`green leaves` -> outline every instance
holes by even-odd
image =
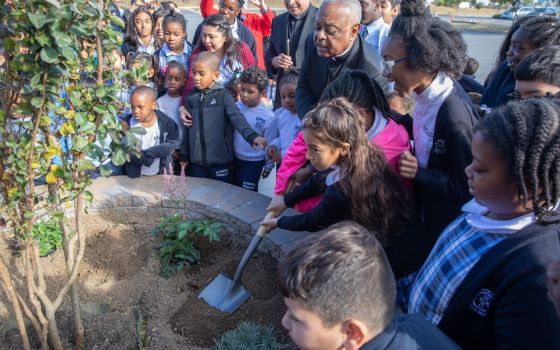
[[[40,56],[43,61],[47,63],[53,64],[58,63],[58,53],[59,52],[54,49],[49,47],[46,47],[41,50]]]
[[[34,13],[28,12],[27,15],[30,21],[36,29],[40,29],[47,23],[45,14],[38,12],[39,13]]]
[[[161,218],[157,225],[151,230],[151,234],[155,236],[163,234],[162,240],[159,245],[160,251],[160,262],[162,269],[161,276],[168,277],[174,273],[182,270],[188,265],[196,264],[200,259],[200,251],[194,242],[196,237],[206,237],[210,242],[219,240],[219,236],[221,229],[221,224],[210,220],[198,221],[184,219],[178,214],[170,216]]]
[[[39,255],[42,257],[50,254],[61,247],[62,243],[62,230],[56,220],[51,219],[46,221],[40,222],[33,226],[32,235],[38,245],[39,251]]]

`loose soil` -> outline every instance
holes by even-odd
[[[238,237],[223,232],[221,242],[201,244],[202,259],[199,264],[168,279],[161,277],[156,247],[157,239],[148,234],[156,219],[138,215],[126,217],[91,215],[86,217],[87,239],[86,256],[82,264],[79,280],[79,293],[82,301],[83,321],[86,331],[86,349],[137,349],[137,326],[139,318],[147,321],[146,332],[149,339],[149,349],[206,349],[212,347],[214,340],[226,331],[234,328],[243,320],[275,325],[281,342],[288,342],[288,337],[280,325],[285,308],[276,283],[276,260],[266,254],[255,253],[244,273],[243,285],[253,296],[233,314],[222,313],[210,307],[196,296],[221,272],[233,277],[238,262],[248,242]],[[59,277],[66,274],[62,251],[58,251],[51,256],[41,259],[44,265],[48,286],[59,288],[63,280]],[[70,305],[68,296],[56,315],[62,336],[67,340],[71,339]],[[22,347],[16,328],[0,333],[0,348],[18,349]],[[12,322],[10,308],[2,307],[0,311],[0,325]],[[4,296],[0,294],[0,304],[7,305]],[[8,254],[3,247],[0,254]]]

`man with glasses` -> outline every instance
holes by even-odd
[[[382,58],[372,45],[366,43],[363,37],[359,35],[361,25],[362,11],[359,0],[325,0],[321,5],[316,16],[314,34],[308,36],[306,44],[306,55],[301,70],[301,74],[296,93],[297,112],[301,118],[316,105],[325,88],[345,70],[361,69],[367,72],[370,77],[377,81],[385,91],[387,86],[386,80],[382,74]]]

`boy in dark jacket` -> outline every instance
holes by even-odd
[[[375,238],[376,234],[353,222],[345,221],[334,225],[319,234],[313,234],[296,246],[279,264],[279,286],[288,309],[281,323],[289,332],[292,339],[299,348],[311,350],[357,349],[370,350],[460,349],[457,345],[434,326],[418,315],[395,314],[395,301],[396,293],[395,280],[382,246]]]
[[[191,175],[195,177],[209,178],[230,183],[232,182],[233,142],[233,127],[237,130],[245,140],[255,148],[259,147],[266,148],[266,140],[257,133],[247,122],[236,105],[230,92],[222,86],[214,82],[219,78],[220,59],[214,52],[206,51],[198,54],[194,59],[191,68],[195,90],[185,98],[185,106],[180,109],[183,119],[187,121],[180,149],[180,160],[189,162]]]
[[[147,86],[139,86],[132,91],[130,99],[132,114],[127,116],[124,120],[130,128],[141,128],[145,130],[144,135],[135,135],[141,144],[140,156],[133,154],[130,155],[130,162],[124,163],[124,171],[129,177],[134,178],[141,176],[149,176],[162,173],[163,168],[170,164],[173,151],[178,147],[180,141],[178,128],[175,122],[163,113],[157,109],[156,99],[158,94],[151,88]]]

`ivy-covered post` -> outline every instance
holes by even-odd
[[[19,243],[22,254],[14,257],[23,261],[25,281],[13,284],[15,289],[10,298],[19,325],[22,312],[28,318],[39,339],[43,349],[63,349],[55,314],[68,292],[72,303],[75,348],[82,349],[84,345],[84,332],[79,311],[80,305],[76,286],[80,264],[85,253],[85,238],[82,219],[85,206],[91,201],[92,195],[87,189],[95,172],[105,176],[111,172],[105,163],[112,154],[115,165],[121,165],[133,150],[133,145],[121,140],[135,140],[132,131],[124,131],[116,118],[120,103],[117,98],[119,77],[110,69],[105,69],[106,55],[122,43],[121,34],[112,29],[111,24],[123,25],[121,19],[111,15],[107,4],[102,0],[12,0],[0,9],[2,17],[2,39],[7,60],[4,69],[0,69],[2,94],[0,114],[0,203],[5,209],[9,226],[13,229],[13,240]],[[58,291],[49,290],[43,273],[44,264],[40,260],[38,250],[31,234],[35,222],[45,216],[57,218],[61,224],[63,233],[63,247],[68,275]],[[6,264],[4,258],[0,257],[0,266],[5,270],[0,277],[6,282],[7,275],[13,281],[18,275],[17,264]],[[73,204],[74,229],[69,226],[65,208]],[[19,327],[24,342],[24,348],[28,348],[27,333],[24,325]],[[37,184],[46,184],[46,188]]]

